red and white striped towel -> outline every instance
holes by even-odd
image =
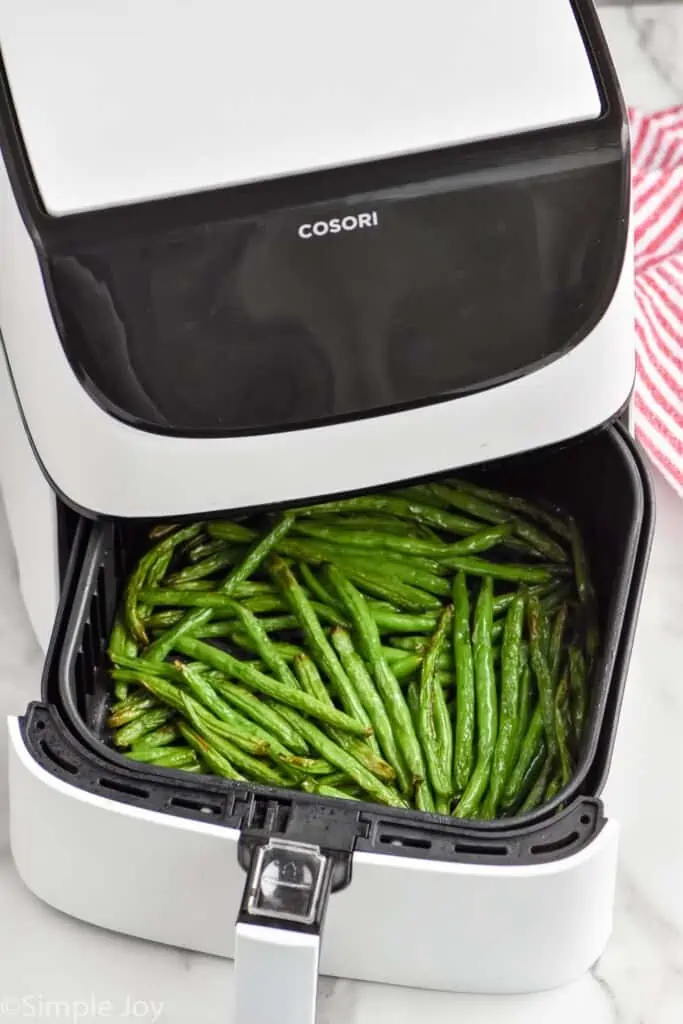
[[[633,412],[636,436],[655,464],[679,493],[683,497],[683,105],[651,114],[631,110],[636,293],[637,370]]]

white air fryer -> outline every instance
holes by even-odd
[[[95,4],[82,0],[0,0],[0,278],[2,483],[26,604],[46,656],[42,695],[10,723],[11,850],[25,885],[49,904],[98,926],[235,959],[239,1024],[304,1024],[313,1021],[317,973],[453,991],[518,992],[555,987],[583,973],[603,951],[611,929],[619,828],[599,799],[609,768],[652,528],[651,492],[640,457],[621,422],[631,394],[634,366],[628,121],[591,0],[452,0],[227,4],[222,0]],[[279,506],[467,470],[544,488],[571,507],[586,532],[605,618],[603,651],[588,743],[571,789],[524,819],[471,823],[167,771],[127,762],[102,743],[106,639],[131,551],[149,523]]]

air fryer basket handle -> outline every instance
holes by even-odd
[[[235,1024],[315,1024],[320,939],[320,935],[240,922],[236,930],[235,961]]]
[[[314,1024],[321,934],[328,899],[335,875],[347,878],[348,874],[344,864],[328,851],[324,851],[317,845],[271,836],[265,843],[259,842],[249,847],[247,857],[247,879],[236,929],[235,958],[236,1024]]]

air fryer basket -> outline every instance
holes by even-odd
[[[469,469],[459,475],[533,498],[549,500],[574,514],[585,538],[598,599],[602,646],[591,694],[591,702],[583,749],[572,781],[552,802],[524,817],[509,821],[463,823],[469,831],[500,834],[514,827],[549,821],[561,805],[566,809],[576,798],[596,798],[607,774],[627,672],[652,531],[652,493],[640,455],[626,431],[620,425],[612,425],[563,446],[539,450]],[[102,763],[118,767],[121,777],[150,782],[176,780],[180,792],[190,780],[183,773],[134,764],[106,746],[106,719],[110,691],[106,651],[108,636],[126,576],[145,543],[150,523],[126,522],[93,523],[70,603],[64,608],[63,639],[51,652],[46,678],[54,680],[49,698],[78,742]],[[292,792],[210,778],[210,790],[237,788],[270,797],[292,796]],[[392,811],[392,816],[422,824],[444,822],[443,818],[414,811]],[[327,804],[322,798],[296,793],[306,804]],[[192,776],[192,787],[198,788],[201,777]]]

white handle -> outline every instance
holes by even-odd
[[[314,1024],[316,1003],[320,939],[318,935],[239,922],[236,928],[235,963],[235,1024]]]

